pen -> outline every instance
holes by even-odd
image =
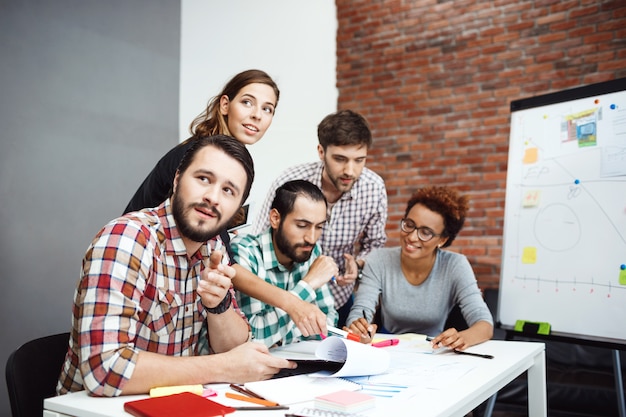
[[[279,406],[280,404],[270,401],[262,399],[231,393],[226,391],[225,396],[228,398],[257,404],[267,406]]]
[[[366,321],[367,323],[367,319],[365,311],[364,310],[362,311],[363,317]],[[368,328],[367,333],[370,339],[372,338],[371,332],[370,332]],[[368,324],[369,326],[369,323]]]
[[[229,384],[230,388],[236,391],[241,393],[258,399],[265,400],[263,397],[243,387],[239,386],[235,384]]]
[[[372,346],[377,347],[395,346],[396,345],[399,343],[399,339],[388,339],[374,343],[372,343]]]
[[[483,354],[470,352],[462,351],[455,349],[453,349],[454,353],[468,355],[479,357],[487,359],[493,359],[494,357],[493,355]]]
[[[287,410],[290,408],[287,406],[277,405],[279,406],[251,406],[235,407],[231,407],[238,411],[254,411],[275,410]]]

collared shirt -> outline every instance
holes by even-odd
[[[58,394],[86,389],[95,396],[120,396],[125,384],[132,376],[140,350],[173,356],[191,356],[197,354],[198,334],[207,314],[196,290],[204,265],[203,261],[208,259],[211,250],[220,249],[222,243],[218,238],[203,246],[192,256],[188,258],[185,246],[176,226],[169,199],[158,207],[128,214],[107,224],[93,240],[84,257],[80,280],[74,298],[72,329],[69,347],[57,387]]]
[[[339,200],[333,205],[329,220],[325,227],[319,242],[322,247],[323,253],[333,258],[338,266],[340,275],[345,274],[345,261],[343,254],[347,253],[354,255],[358,259],[363,259],[372,249],[383,247],[386,241],[385,227],[387,218],[387,195],[384,182],[380,176],[365,167],[350,191],[343,193]],[[269,226],[269,217],[270,207],[278,187],[290,180],[301,179],[310,181],[321,189],[322,183],[323,161],[294,166],[283,172],[272,184],[252,230],[252,234],[259,234]],[[335,307],[338,309],[344,305],[353,292],[354,284],[341,286],[331,282],[330,287],[335,299]]]
[[[315,246],[309,260],[302,263],[296,263],[289,269],[279,263],[273,247],[271,227],[259,235],[238,235],[230,242],[234,257],[238,264],[249,270],[260,278],[277,287],[290,292],[302,300],[316,304],[327,317],[327,324],[336,325],[338,314],[334,307],[334,300],[327,283],[316,290],[302,279],[308,272],[312,263],[321,254],[319,245]],[[237,299],[241,309],[248,319],[254,339],[261,342],[270,347],[279,342],[286,344],[303,339],[303,335],[285,311],[237,291]]]

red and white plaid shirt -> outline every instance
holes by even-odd
[[[220,249],[223,245],[219,236],[203,246],[190,258],[176,226],[168,199],[158,207],[128,214],[107,224],[93,240],[85,255],[80,280],[74,298],[72,329],[68,351],[57,388],[59,394],[86,389],[95,396],[116,396],[121,394],[124,384],[132,375],[139,351],[145,351],[174,356],[197,356],[198,334],[207,314],[196,290],[204,266],[202,261],[208,258],[211,250]],[[235,303],[236,311],[244,317]],[[230,289],[233,302],[236,298]],[[222,261],[228,262],[227,255]]]

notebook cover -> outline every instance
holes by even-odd
[[[235,409],[215,402],[195,394],[188,392],[183,393],[132,401],[124,403],[124,410],[134,416],[139,417],[203,417],[222,416],[235,411]]]

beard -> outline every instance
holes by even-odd
[[[175,192],[172,199],[172,211],[175,222],[180,234],[192,241],[200,243],[206,242],[219,234],[220,230],[227,222],[221,222],[222,216],[220,212],[207,204],[199,203],[193,203],[186,206],[181,197]],[[198,222],[198,225],[193,225],[188,217],[188,213],[196,207],[201,207],[211,211],[216,215],[217,223],[216,227],[211,227],[205,226],[205,221]]]
[[[283,230],[283,224],[282,219],[278,227],[274,232],[274,241],[278,250],[286,256],[293,261],[297,263],[301,263],[305,262],[309,260],[312,254],[312,250],[298,254],[297,249],[300,247],[312,246],[311,245],[302,243],[298,244],[291,244],[284,235]]]
[[[332,177],[328,176],[336,189],[342,192],[347,192],[351,190],[354,185],[354,178],[350,177]],[[344,184],[341,180],[342,179],[350,179],[352,182],[348,185]]]
[[[329,180],[337,190],[343,193],[351,190],[355,184],[356,178],[349,176],[335,176],[329,171],[324,168],[326,172],[327,176]],[[343,179],[351,180],[351,182],[347,185],[340,181]],[[325,156],[324,162],[325,166],[330,166]]]

